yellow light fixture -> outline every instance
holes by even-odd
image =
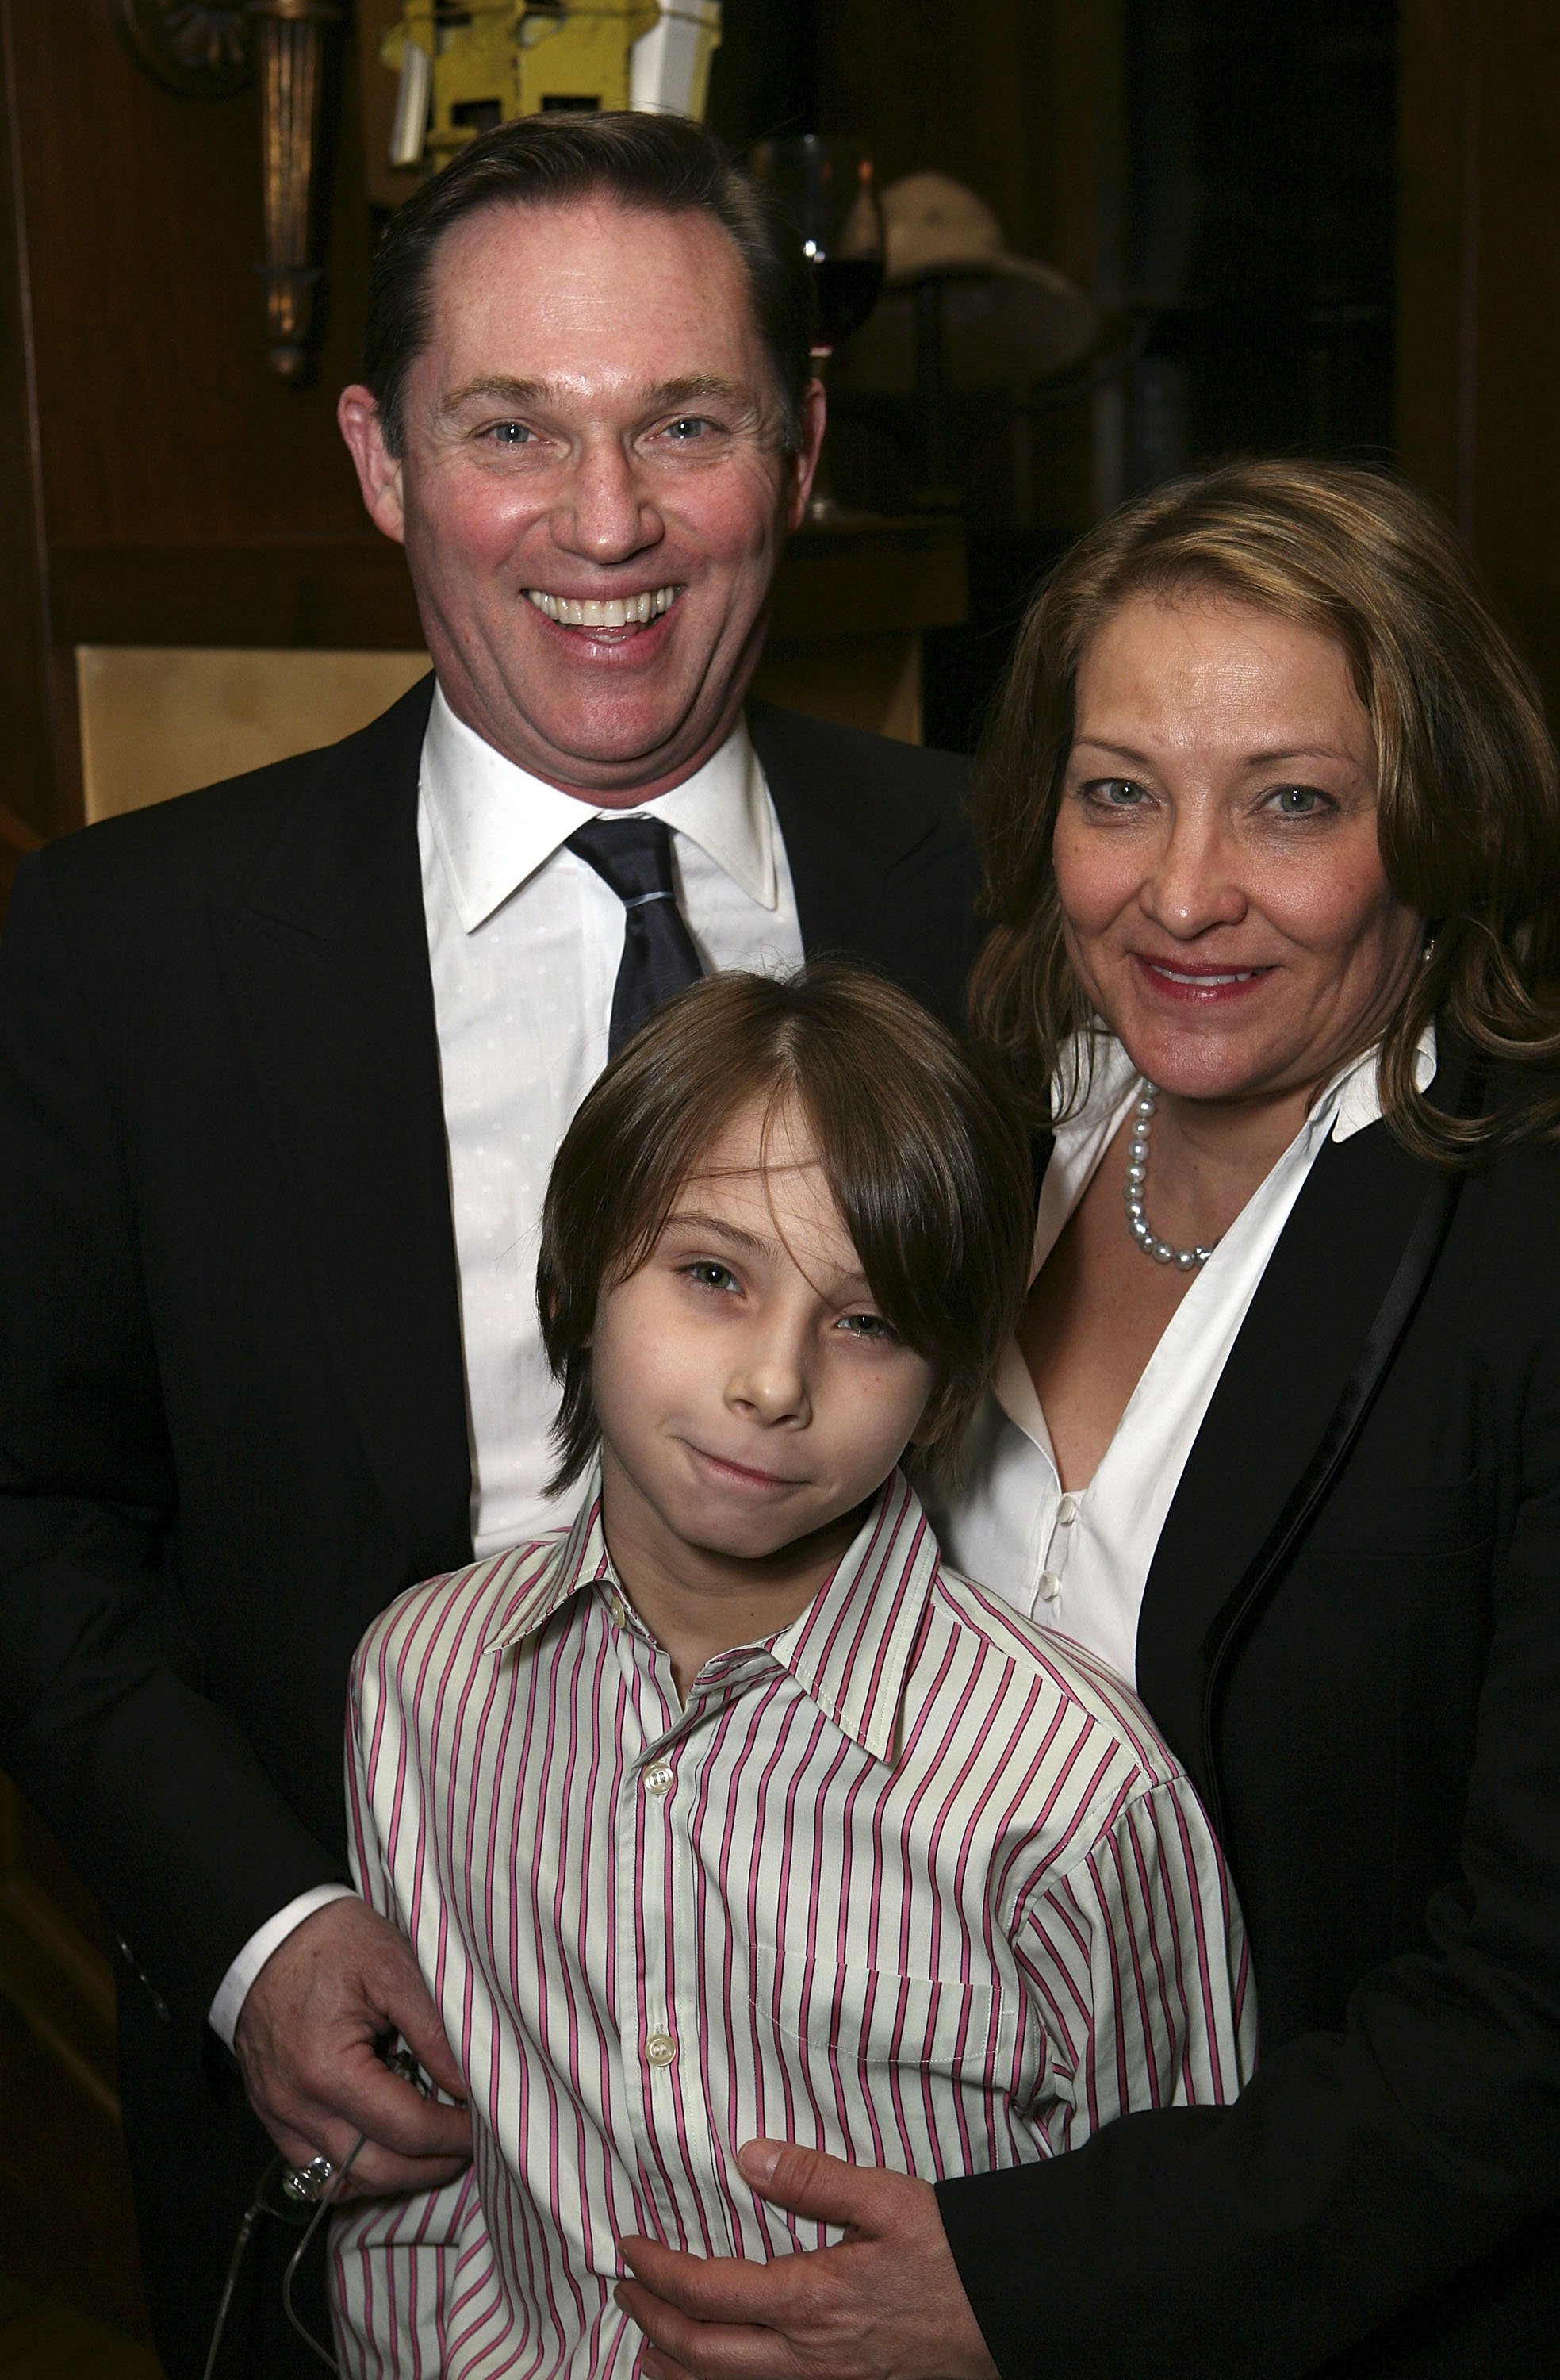
[[[381,43],[380,59],[401,78],[389,152],[392,167],[435,170],[478,133],[519,116],[557,111],[651,109],[702,117],[707,102],[709,61],[720,38],[720,0],[405,0],[400,19]]]

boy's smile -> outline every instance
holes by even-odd
[[[805,1121],[783,1110],[772,1119],[764,1146],[764,1107],[756,1101],[736,1114],[685,1182],[649,1259],[599,1298],[591,1344],[592,1397],[600,1429],[605,1527],[615,1564],[640,1615],[670,1654],[682,1689],[714,1653],[781,1629],[807,1606],[854,1535],[860,1508],[886,1478],[918,1427],[937,1382],[934,1365],[900,1341],[878,1309],[817,1160]]]

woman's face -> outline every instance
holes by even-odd
[[[1422,924],[1390,891],[1378,849],[1374,736],[1341,645],[1324,634],[1237,601],[1196,594],[1170,601],[1132,598],[1095,631],[1078,671],[1075,734],[1052,846],[1069,954],[1086,992],[1145,1077],[1170,1094],[1197,1099],[1263,1101],[1310,1092],[1380,1034],[1418,965]]]

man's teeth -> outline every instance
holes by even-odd
[[[1254,969],[1216,974],[1202,972],[1194,974],[1180,972],[1156,962],[1156,970],[1171,981],[1196,987],[1213,987],[1249,980],[1260,970]]]
[[[538,589],[525,589],[529,601],[550,619],[567,626],[614,628],[635,624],[644,625],[665,613],[675,600],[680,589],[674,585],[636,594],[600,601],[561,598]]]

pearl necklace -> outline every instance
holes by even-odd
[[[1185,1271],[1206,1262],[1217,1243],[1180,1249],[1155,1235],[1144,1214],[1144,1198],[1151,1123],[1156,1109],[1158,1091],[1145,1080],[1134,1106],[1135,1120],[1129,1144],[1124,1196],[1129,1228],[1138,1245],[1158,1264],[1174,1264]]]

